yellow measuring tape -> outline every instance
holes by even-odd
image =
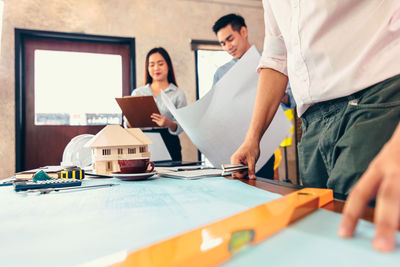
[[[85,174],[84,170],[80,169],[67,169],[60,172],[60,178],[63,179],[84,179],[85,175]]]

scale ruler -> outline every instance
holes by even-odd
[[[271,235],[284,228],[291,223],[319,208],[333,200],[333,191],[329,189],[305,188],[280,198],[249,209],[245,211],[204,226],[195,229],[177,236],[151,245],[132,252],[121,262],[117,263],[111,266],[188,266],[192,267],[199,266],[214,266],[222,263],[230,258],[243,247],[249,244],[256,244]]]

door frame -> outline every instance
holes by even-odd
[[[135,53],[135,38],[92,35],[73,33],[54,32],[48,31],[41,31],[15,28],[15,111],[15,171],[18,172],[25,170],[24,162],[25,154],[25,137],[26,133],[25,124],[25,71],[24,59],[25,57],[24,48],[26,39],[34,39],[55,40],[79,42],[89,42],[107,44],[114,44],[128,45],[130,50],[130,93],[136,86],[136,76]]]
[[[214,40],[202,40],[194,39],[192,40],[191,41],[191,48],[194,53],[195,68],[196,82],[196,100],[200,100],[199,81],[198,60],[198,50],[204,50],[219,51],[223,51],[219,42]],[[201,160],[201,155],[202,155],[201,151],[197,148],[197,154],[198,160]]]

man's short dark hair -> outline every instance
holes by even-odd
[[[215,34],[217,34],[219,30],[227,26],[227,25],[231,25],[232,29],[235,31],[240,32],[240,31],[243,26],[246,27],[245,21],[243,17],[239,15],[235,14],[230,14],[226,15],[217,20],[212,28]]]

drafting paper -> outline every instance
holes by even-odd
[[[204,97],[192,104],[177,110],[167,96],[163,93],[161,94],[164,102],[175,118],[196,146],[210,161],[214,166],[219,168],[222,164],[230,162],[230,157],[238,148],[243,142],[251,120],[257,91],[258,75],[256,72],[260,57],[259,53],[253,45],[246,53],[218,82]],[[259,170],[269,159],[289,132],[291,124],[280,106],[270,126],[264,135],[260,143],[261,154],[256,166],[256,170]]]
[[[147,180],[131,182],[114,179],[83,180],[83,185],[92,185],[117,182],[117,186],[87,190],[63,192],[54,192],[47,195],[27,195],[15,193],[12,187],[0,186],[0,217],[1,221],[0,236],[0,258],[1,266],[77,266],[83,263],[94,262],[91,266],[108,266],[114,263],[112,256],[120,255],[122,260],[129,252],[189,231],[280,197],[280,195],[256,188],[237,180],[230,180],[220,177],[194,180],[151,178]],[[399,267],[400,257],[400,235],[397,231],[397,249],[392,253],[378,253],[371,248],[371,241],[374,234],[374,226],[364,221],[359,222],[355,238],[342,239],[337,236],[337,229],[342,215],[322,210],[318,210],[282,230],[255,246],[250,246],[235,255],[233,260],[227,262],[227,266],[304,266],[308,267],[367,266]]]
[[[121,181],[115,178],[111,179],[83,180],[83,185],[91,185],[117,182],[117,186],[87,190],[56,192],[45,195],[25,195],[15,193],[11,186],[0,187],[0,217],[1,221],[0,236],[0,266],[58,266],[77,266],[106,256],[129,252],[205,225],[280,197],[281,196],[245,184],[240,181],[230,180],[220,177],[206,178],[198,180],[152,178],[144,181]],[[108,266],[116,262],[108,262],[104,260],[90,266]]]
[[[400,266],[400,232],[396,233],[397,247],[393,253],[382,253],[374,250],[371,243],[375,232],[374,224],[363,220],[359,221],[354,238],[345,239],[340,238],[337,233],[342,215],[327,210],[319,209],[299,220],[257,245],[249,247],[238,253],[230,260],[222,266],[227,267],[256,266],[271,266],[322,267],[351,267],[360,266],[364,267],[375,266],[395,267]]]

